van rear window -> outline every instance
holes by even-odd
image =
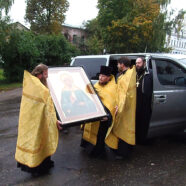
[[[98,75],[98,74],[100,70],[100,66],[102,65],[106,65],[107,59],[105,58],[79,58],[75,59],[75,60],[73,64],[73,66],[82,66],[84,69],[89,78],[90,79],[97,80],[99,76]]]

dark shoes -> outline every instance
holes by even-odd
[[[54,168],[54,161],[53,161],[49,159],[48,160],[44,162],[38,167],[36,167],[35,171],[33,171],[31,172],[33,177],[36,177],[44,175],[49,173],[50,170],[53,166]]]
[[[54,162],[55,161],[51,160],[49,162],[49,168],[55,167],[54,166]]]
[[[51,157],[47,157],[39,166],[32,168],[29,167],[18,162],[17,165],[17,167],[21,169],[22,171],[27,172],[32,174],[32,176],[37,177],[48,173],[51,168],[54,167],[54,161],[51,160]]]

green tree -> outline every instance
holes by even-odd
[[[14,2],[14,0],[0,0],[0,56],[1,58],[2,47],[6,41],[6,40],[11,29],[11,26],[8,24],[10,20],[8,16],[7,15],[11,7]],[[6,15],[4,16],[2,16],[2,14],[4,11]]]
[[[11,82],[15,82],[23,80],[22,79],[24,69],[25,69],[29,70],[33,68],[37,62],[37,60],[39,56],[39,52],[37,46],[36,47],[35,36],[31,32],[19,31],[14,30],[9,34],[9,38],[8,39],[4,44],[2,48],[2,58],[4,62],[3,67],[4,71],[4,75],[7,81]]]
[[[44,34],[42,35],[37,35],[36,38],[35,42],[39,52],[39,56],[38,61],[48,65],[51,66],[62,66],[65,64],[69,64],[71,60],[71,57],[73,57],[79,54],[79,52],[76,48],[75,46],[71,45],[72,44],[68,42],[62,34],[58,35],[48,35]]]
[[[66,40],[63,35],[54,35],[42,34],[44,35],[39,34],[39,35],[32,32],[16,30],[12,30],[9,34],[9,38],[4,43],[2,46],[2,55],[4,74],[7,81],[12,82],[22,81],[23,71],[26,70],[31,71],[36,64],[40,63],[44,63],[50,66],[62,66],[70,63],[72,57],[79,55],[79,51]]]
[[[14,0],[0,0],[0,15],[2,12],[2,10],[5,10],[6,15],[7,15],[10,9],[14,2]]]
[[[99,10],[98,17],[98,21],[101,27],[104,27],[111,26],[113,20],[117,20],[128,16],[128,13],[132,11],[132,7],[133,1],[129,0],[98,0],[98,4],[97,6]]]
[[[10,30],[11,32],[11,26],[7,23],[9,23],[9,17],[5,16],[6,17],[0,18],[0,52],[1,54],[1,49],[9,35]]]
[[[27,4],[26,11],[25,19],[29,22],[31,26],[30,29],[35,32],[40,33],[45,33],[50,34],[54,33],[57,34],[61,32],[61,26],[63,23],[65,19],[65,12],[68,10],[69,4],[67,0],[26,0]]]
[[[170,34],[171,30],[174,28],[180,28],[182,24],[183,19],[184,11],[179,12],[175,19],[169,19],[170,15],[167,10],[167,6],[170,2],[170,0],[112,0],[98,0],[98,7],[99,11],[97,19],[97,30],[92,34],[92,38],[96,38],[98,41],[102,41],[104,48],[106,48],[108,52],[112,53],[135,52],[160,52],[166,50],[165,46],[165,42],[166,34]],[[86,27],[90,30],[92,28]]]
[[[9,21],[10,21],[8,16],[7,15],[10,9],[14,2],[14,0],[0,0],[0,46],[1,48],[1,44],[5,41],[3,41],[6,37],[9,30],[10,30],[10,26],[8,26]],[[4,11],[6,15],[7,16],[2,16],[2,12]]]
[[[102,54],[104,49],[104,46],[102,38],[101,30],[100,26],[98,22],[98,19],[97,18],[87,22],[84,26],[86,27],[87,38],[85,43],[86,49],[86,53],[89,54]]]

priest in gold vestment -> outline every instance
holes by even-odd
[[[33,174],[38,174],[43,173],[47,171],[54,166],[54,162],[50,158],[51,155],[55,153],[58,143],[58,129],[61,129],[61,122],[56,119],[56,114],[49,90],[46,84],[46,79],[48,76],[48,68],[45,64],[40,64],[33,70],[32,75],[26,71],[24,73],[23,87],[22,98],[21,102],[19,119],[18,134],[16,149],[15,158],[17,162],[17,166],[22,169],[21,170],[29,172]]]
[[[131,61],[127,57],[123,57],[118,60],[118,69],[119,73],[116,78],[117,83],[116,98],[116,108],[115,119],[107,134],[105,141],[108,146],[114,151],[116,155],[123,157],[129,156],[131,149],[135,144],[135,122],[136,100],[136,72],[135,67],[131,67]]]
[[[111,125],[114,118],[115,108],[115,99],[116,87],[115,78],[111,73],[112,68],[105,66],[101,66],[100,71],[99,80],[94,86],[104,106],[108,113],[108,118],[103,118],[103,120],[95,122],[93,122],[85,124],[83,134],[83,138],[81,142],[81,146],[85,148],[89,155],[96,157],[100,156],[100,155],[104,154],[105,146],[105,138],[108,131],[108,129]]]

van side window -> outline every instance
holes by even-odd
[[[157,60],[155,61],[156,65],[158,79],[160,83],[160,84],[165,85],[171,85],[182,86],[186,86],[186,70],[180,66],[172,62],[164,60]]]
[[[106,65],[107,59],[105,58],[76,58],[73,64],[73,66],[82,66],[84,69],[86,73],[90,80],[98,80],[99,78],[100,66],[102,65]]]

